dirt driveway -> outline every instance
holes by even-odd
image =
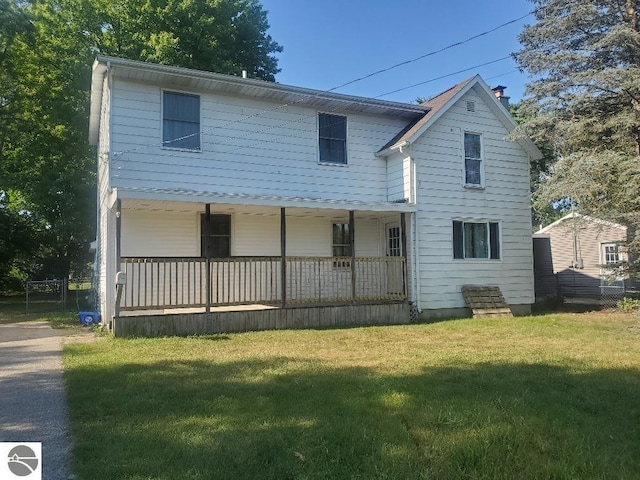
[[[69,468],[70,438],[67,421],[66,400],[63,382],[62,347],[65,342],[74,341],[85,341],[95,335],[86,329],[52,329],[47,322],[24,322],[11,324],[0,324],[0,441],[23,442],[42,442],[43,466],[43,478],[47,480],[65,480],[73,477]]]

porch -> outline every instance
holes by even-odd
[[[286,257],[284,263],[280,257],[183,258],[123,257],[120,265],[127,281],[118,288],[117,305],[119,312],[114,321],[114,333],[119,336],[136,335],[150,336],[291,328],[318,328],[336,326],[394,323],[402,323],[409,318],[406,289],[405,257]]]
[[[409,318],[406,224],[404,212],[347,211],[332,209],[298,209],[181,204],[174,202],[142,202],[129,200],[115,203],[115,216],[117,285],[114,295],[113,327],[116,334],[150,335],[200,333],[264,329],[388,323],[401,323]]]

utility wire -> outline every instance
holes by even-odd
[[[481,67],[499,62],[511,58],[510,56],[506,56],[501,58],[480,64],[461,70],[437,77],[411,85],[394,90],[377,96],[371,98],[379,98],[412,88],[436,81],[442,79],[462,73]]]
[[[339,85],[328,90],[325,92],[331,92],[352,84],[372,77],[392,70],[401,66],[407,65],[450,49],[464,44],[498,30],[506,26],[522,20],[534,12],[529,12],[517,18],[504,23],[491,29],[458,42],[454,43],[412,59],[404,61],[383,69],[374,72]]]

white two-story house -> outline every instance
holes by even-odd
[[[540,154],[530,140],[510,141],[506,138],[516,124],[479,75],[457,85],[421,105],[392,102],[300,88],[246,78],[99,56],[93,66],[89,139],[98,148],[98,209],[97,286],[101,316],[119,334],[161,334],[378,323],[401,323],[417,318],[451,317],[468,314],[460,287],[470,284],[498,286],[515,313],[527,312],[534,299],[529,180],[529,161]]]

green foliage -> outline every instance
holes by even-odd
[[[246,69],[252,77],[273,81],[278,69],[274,54],[283,50],[266,32],[269,26],[265,12],[257,0],[174,0],[167,2],[151,0],[28,0],[23,2],[0,0],[0,194],[5,195],[5,204],[0,204],[0,220],[11,228],[0,234],[0,279],[11,269],[29,277],[67,277],[71,271],[84,268],[88,259],[88,244],[95,236],[95,152],[88,146],[88,117],[91,64],[96,53],[233,74]],[[21,208],[8,208],[15,198],[20,200]]]
[[[523,48],[514,55],[520,67],[529,73],[532,79],[526,88],[530,98],[521,104],[521,112],[526,121],[518,131],[528,134],[540,145],[548,146],[558,157],[538,180],[535,197],[537,211],[543,211],[568,205],[576,206],[581,212],[630,225],[633,232],[640,223],[640,44],[638,1],[591,0],[580,3],[570,0],[531,0],[535,7],[535,23],[525,27],[519,38]],[[635,253],[631,242],[629,251]]]
[[[631,312],[640,310],[640,300],[631,298],[625,297],[616,304],[617,309],[623,312]]]

